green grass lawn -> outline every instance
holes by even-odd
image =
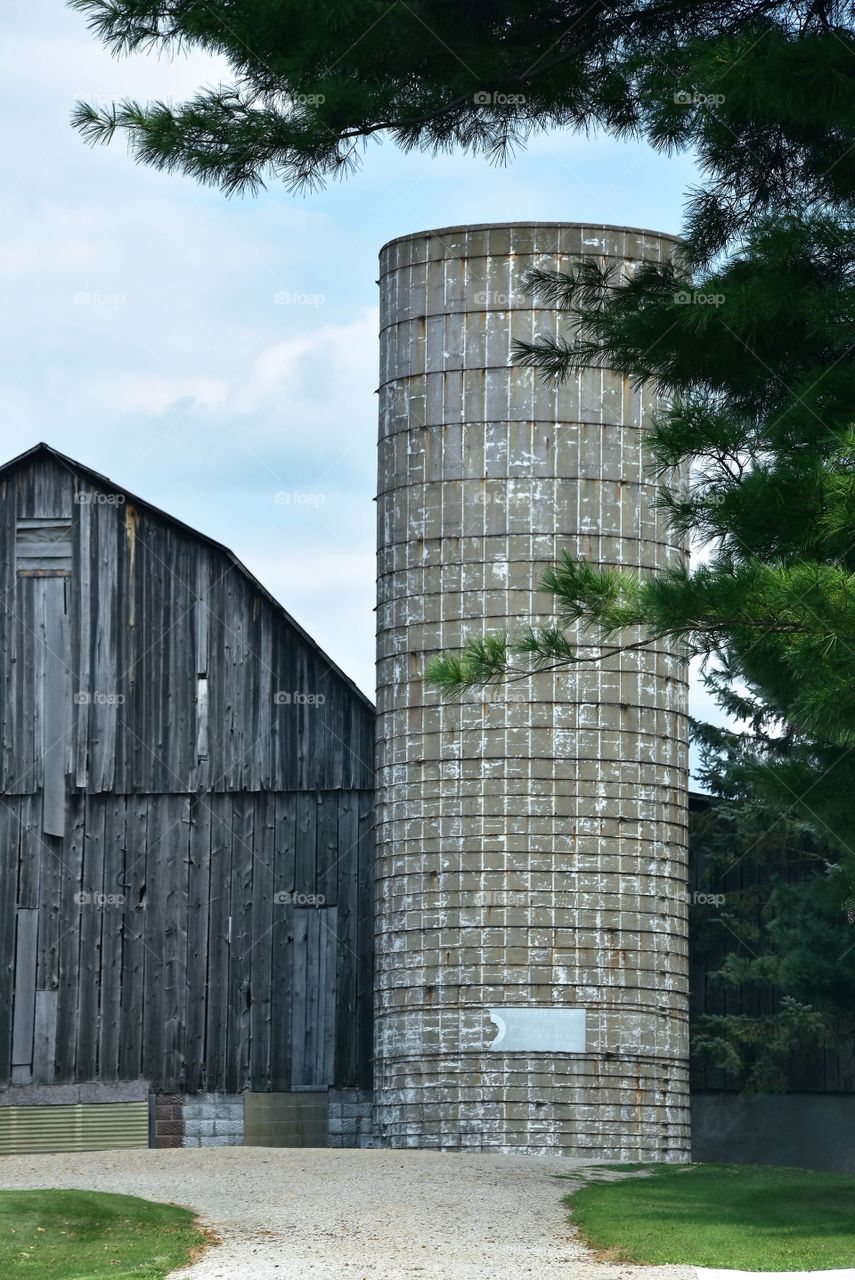
[[[5,1280],[97,1280],[109,1276],[116,1280],[160,1280],[185,1261],[207,1241],[189,1210],[127,1196],[88,1191],[59,1190],[5,1191],[0,1191],[0,1276]]]
[[[760,1271],[814,1270],[855,1267],[855,1176],[769,1166],[737,1165],[648,1166],[651,1174],[612,1182],[595,1181],[566,1197],[574,1223],[588,1243],[620,1260],[652,1264],[669,1263]]]

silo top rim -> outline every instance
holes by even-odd
[[[547,227],[556,229],[571,228],[580,228],[590,231],[603,231],[622,232],[636,235],[649,236],[679,244],[681,240],[679,236],[646,228],[640,228],[616,224],[603,224],[581,221],[566,221],[530,220],[472,224],[463,224],[425,230],[396,237],[385,243],[380,250],[381,254],[395,244],[407,241],[468,232],[499,230],[515,228],[532,228]]]

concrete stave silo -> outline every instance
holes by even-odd
[[[511,342],[558,328],[558,315],[535,304],[520,289],[524,272],[581,253],[628,264],[670,254],[674,241],[654,233],[572,224],[512,224],[448,229],[394,240],[381,254],[381,342],[378,605],[378,767],[376,1115],[381,1139],[390,1145],[558,1152],[592,1158],[682,1159],[688,1155],[686,872],[687,723],[685,667],[665,645],[568,674],[544,674],[485,698],[445,704],[421,680],[428,657],[478,634],[550,618],[550,601],[536,590],[542,571],[565,548],[596,563],[655,570],[684,554],[652,504],[655,488],[644,471],[643,434],[656,402],[651,389],[636,391],[612,370],[590,369],[556,389],[510,363]],[[565,1014],[584,1010],[585,1030],[569,1028]],[[505,1048],[492,1046],[502,1025]]]

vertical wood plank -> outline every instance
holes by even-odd
[[[131,626],[135,569],[135,516],[126,503],[116,505],[113,515],[115,529],[117,568],[117,581],[113,660],[114,664],[114,688],[117,699],[116,714],[116,739],[113,790],[126,796],[131,789],[133,749],[133,683],[132,672],[133,636]]]
[[[274,913],[272,930],[271,985],[270,1068],[270,1089],[274,1091],[288,1091],[292,1086],[291,1060],[293,996],[293,937],[291,908],[281,903],[274,902]]]
[[[117,715],[116,688],[115,636],[118,584],[118,541],[115,508],[107,504],[94,504],[91,517],[97,575],[93,581],[93,626],[89,720],[90,728],[89,757],[91,791],[106,792],[112,788],[115,776]]]
[[[66,598],[67,584],[64,578],[45,579],[42,603],[44,610],[43,706],[43,805],[42,828],[48,835],[60,837],[65,834],[66,812],[66,778],[70,765],[72,724],[72,709],[71,650]]]
[[[317,784],[311,773],[309,765],[309,757],[311,748],[310,735],[311,720],[305,703],[293,707],[294,717],[297,723],[296,758],[295,762],[296,774],[294,785],[299,789],[304,789]],[[296,661],[296,679],[292,689],[304,694],[310,688],[309,665],[309,656],[306,646],[295,637]]]
[[[12,1045],[12,1056],[13,1080],[24,1082],[30,1078],[33,1059],[37,959],[38,910],[34,909],[19,909],[16,914],[16,959]]]
[[[273,679],[273,633],[275,624],[270,607],[264,602],[260,608],[260,651],[258,657],[258,675],[256,697],[258,710],[257,733],[254,745],[254,779],[256,788],[268,790],[274,786],[273,733],[273,722],[275,713]]]
[[[357,793],[341,792],[339,796],[338,916],[337,921],[338,941],[336,963],[335,1059],[333,1077],[336,1088],[355,1087],[357,1082],[357,990],[359,905],[358,898],[359,803]]]
[[[326,906],[335,906],[337,901],[340,862],[345,853],[340,847],[338,826],[340,798],[344,793],[333,791],[320,791],[316,793],[317,809],[317,849],[316,892]]]
[[[43,761],[40,746],[42,739],[43,707],[43,674],[44,654],[43,631],[43,603],[44,584],[41,580],[27,582],[27,589],[20,592],[23,604],[22,619],[25,633],[22,647],[23,661],[22,665],[26,684],[25,697],[19,717],[19,726],[22,730],[26,727],[26,745],[28,773],[21,772],[22,791],[33,791],[41,786],[43,778]]]
[[[168,614],[165,620],[169,634],[169,663],[166,674],[166,701],[167,731],[166,740],[167,790],[188,792],[191,779],[195,774],[195,758],[197,734],[197,690],[194,647],[195,630],[194,615],[196,545],[176,532],[173,541],[173,555],[169,563],[168,590]]]
[[[82,891],[78,908],[80,916],[80,956],[77,1035],[77,1079],[85,1081],[96,1079],[97,1073],[98,1021],[100,1013],[101,983],[101,956],[104,909],[100,902],[104,889],[104,845],[106,802],[100,797],[92,797],[84,837]]]
[[[73,556],[71,624],[75,698],[74,709],[74,766],[75,786],[86,789],[88,783],[89,719],[89,703],[79,695],[89,693],[91,682],[92,567],[91,526],[91,487],[82,480],[78,480],[75,512],[72,535]]]
[[[126,843],[124,881],[124,903],[122,915],[123,946],[121,961],[121,1032],[119,1044],[119,1078],[135,1080],[143,1075],[143,1042],[146,953],[145,938],[147,903],[147,857],[149,797],[130,796],[127,800],[126,821]]]
[[[144,744],[142,764],[143,768],[142,789],[163,795],[166,789],[162,766],[164,725],[163,710],[165,655],[161,639],[164,633],[164,597],[165,559],[171,553],[164,536],[159,536],[157,529],[147,512],[140,511],[138,539],[147,546],[144,613],[141,620],[145,625],[141,678],[144,682],[144,707],[141,734]]]
[[[0,979],[4,996],[0,1001],[0,1082],[7,1083],[11,1076],[12,1030],[12,994],[14,982],[14,966],[16,887],[18,874],[18,840],[17,836],[18,818],[17,809],[21,802],[19,798],[3,797],[0,801]]]
[[[250,598],[245,589],[245,583],[241,583],[239,598],[242,604],[238,616],[241,634],[241,645],[240,664],[237,670],[240,737],[239,751],[240,755],[239,789],[245,792],[251,792],[258,789],[259,784],[256,773],[257,745],[261,709],[259,705],[260,639],[260,600],[257,596]]]
[[[375,895],[377,891],[375,875],[374,791],[357,792],[359,819],[358,872],[357,967],[357,1011],[356,1020],[358,1087],[365,1089],[371,1088],[373,1080],[374,941]]]
[[[196,664],[196,673],[200,675],[209,673],[210,609],[209,600],[211,573],[211,563],[208,548],[199,546],[196,557],[196,587],[194,613],[194,628]]]
[[[98,1070],[99,1079],[109,1081],[119,1080],[119,1063],[122,1022],[121,1018],[123,929],[128,890],[125,878],[125,865],[127,830],[126,804],[123,797],[113,795],[105,799],[104,876],[104,903],[102,912],[101,987]]]
[[[18,734],[16,719],[16,673],[18,669],[17,652],[17,580],[15,554],[17,507],[16,491],[13,480],[8,476],[0,480],[0,652],[5,656],[0,671],[0,692],[2,699],[0,706],[0,725],[3,729],[0,744],[0,768],[2,772],[2,791],[6,793],[13,789],[13,782],[16,777],[16,762]]]
[[[69,830],[64,847],[61,873],[61,927],[59,945],[59,967],[56,1066],[55,1078],[59,1082],[69,1082],[75,1073],[77,1039],[80,951],[83,910],[78,899],[83,887],[83,870],[86,815],[86,797],[81,793],[74,793],[70,799],[70,813]]]
[[[37,990],[35,998],[35,1012],[33,1078],[36,1083],[53,1084],[55,1075],[58,994],[56,990]]]
[[[309,1067],[306,1060],[306,1049],[308,1033],[308,1022],[310,1014],[308,1002],[308,978],[309,922],[312,912],[291,906],[288,910],[290,918],[290,929],[293,939],[291,999],[292,1004],[291,1021],[291,1071],[292,1087],[305,1086],[311,1083]]]
[[[186,1008],[188,928],[187,911],[190,831],[190,797],[182,795],[164,797],[167,825],[160,857],[165,864],[165,893],[163,932],[163,1001],[164,1023],[163,1048],[164,1063],[163,1074],[164,1088],[170,1092],[183,1089],[185,1058],[185,1041],[184,1037]]]
[[[38,832],[34,823],[22,839],[38,839],[41,849],[40,889],[38,906],[40,914],[39,927],[38,983],[39,990],[56,990],[59,982],[59,950],[62,927],[62,879],[63,841]]]
[[[255,801],[256,816],[252,900],[252,919],[250,1057],[249,1087],[256,1090],[270,1089],[270,1070],[272,998],[271,994],[273,939],[275,832],[275,797],[270,792],[260,792]]]
[[[206,1014],[206,1088],[212,1091],[225,1088],[228,1023],[228,1003],[231,923],[230,916],[231,890],[231,795],[211,796],[212,811],[211,832],[207,1007]]]
[[[146,861],[147,865],[145,927],[144,1026],[143,1071],[155,1090],[166,1089],[165,1039],[166,923],[169,885],[168,862],[169,816],[166,797],[162,795],[150,798],[148,816]]]
[[[318,910],[321,922],[320,942],[322,961],[319,988],[323,1005],[322,1017],[320,1021],[323,1030],[319,1045],[318,1077],[321,1084],[330,1088],[334,1085],[336,1040],[336,1016],[338,1005],[337,976],[337,953],[339,945],[339,910],[336,906]]]
[[[204,1087],[206,1003],[208,994],[208,941],[211,847],[211,808],[207,798],[196,796],[191,803],[190,853],[188,901],[186,1050],[186,1087],[188,1092],[201,1091]]]
[[[300,895],[313,895],[317,893],[317,877],[318,801],[314,792],[297,792],[296,799],[297,827],[296,832],[295,892]]]
[[[271,965],[270,1086],[272,1090],[285,1091],[292,1087],[291,1051],[292,1037],[294,941],[292,923],[292,908],[289,903],[295,884],[296,796],[292,794],[278,794],[274,801],[275,822],[273,872],[274,888]]]
[[[324,1085],[324,1046],[326,1041],[327,947],[328,914],[335,908],[308,908],[310,930],[313,935],[309,956],[308,991],[308,1021],[310,1029],[307,1046],[307,1060],[309,1064],[310,1082],[317,1087]]]
[[[274,892],[282,894],[294,894],[296,883],[297,799],[295,792],[275,795],[274,871]]]
[[[236,1092],[247,1085],[249,1074],[249,1051],[251,1010],[252,916],[253,892],[255,798],[245,794],[235,798],[232,822],[232,938],[230,984],[229,1041],[226,1086],[228,1092]]]
[[[156,656],[151,654],[151,641],[159,632],[159,619],[155,613],[157,599],[155,554],[150,545],[151,540],[145,515],[138,506],[124,514],[132,546],[129,550],[136,587],[133,597],[133,621],[127,649],[133,660],[133,737],[131,747],[133,759],[133,791],[157,792],[152,769],[152,733],[154,729],[154,705],[157,675]]]
[[[127,739],[125,749],[127,786],[129,792],[144,791],[145,752],[145,693],[146,677],[144,659],[146,644],[144,627],[147,572],[147,549],[139,535],[139,512],[134,504],[126,503],[124,513],[128,580],[127,587],[127,609],[128,623],[125,641],[128,704],[123,708]]]
[[[222,616],[222,586],[218,572],[212,565],[207,588],[209,605],[206,616],[206,625],[208,649],[209,760],[209,788],[218,791],[224,790],[225,733],[226,701],[223,653],[225,640]]]
[[[240,674],[242,659],[241,619],[236,594],[235,574],[230,570],[223,570],[222,581],[224,594],[223,633],[224,637],[223,650],[224,665],[223,678],[225,693],[223,735],[224,752],[223,781],[225,788],[233,792],[240,791],[240,768],[242,760],[240,710]]]
[[[19,907],[34,908],[39,907],[42,864],[46,856],[46,845],[41,833],[41,804],[39,795],[21,797],[21,803],[16,806],[15,821],[11,833],[16,845],[18,856],[18,872],[17,903]]]

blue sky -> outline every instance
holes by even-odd
[[[0,197],[3,358],[0,367],[4,460],[44,439],[231,547],[358,683],[373,695],[374,516],[377,355],[377,253],[384,242],[400,234],[457,223],[531,219],[607,222],[678,231],[685,191],[695,178],[689,157],[664,158],[644,146],[560,133],[539,136],[505,169],[468,156],[403,155],[388,144],[369,147],[361,173],[320,193],[297,197],[273,186],[261,196],[230,200],[185,178],[135,166],[121,142],[92,151],[67,124],[76,98],[105,103],[122,96],[181,98],[199,85],[229,78],[226,67],[204,58],[114,60],[86,31],[84,20],[57,0],[30,0],[0,17],[0,92],[6,129]],[[310,501],[282,500],[292,494],[311,495]]]

